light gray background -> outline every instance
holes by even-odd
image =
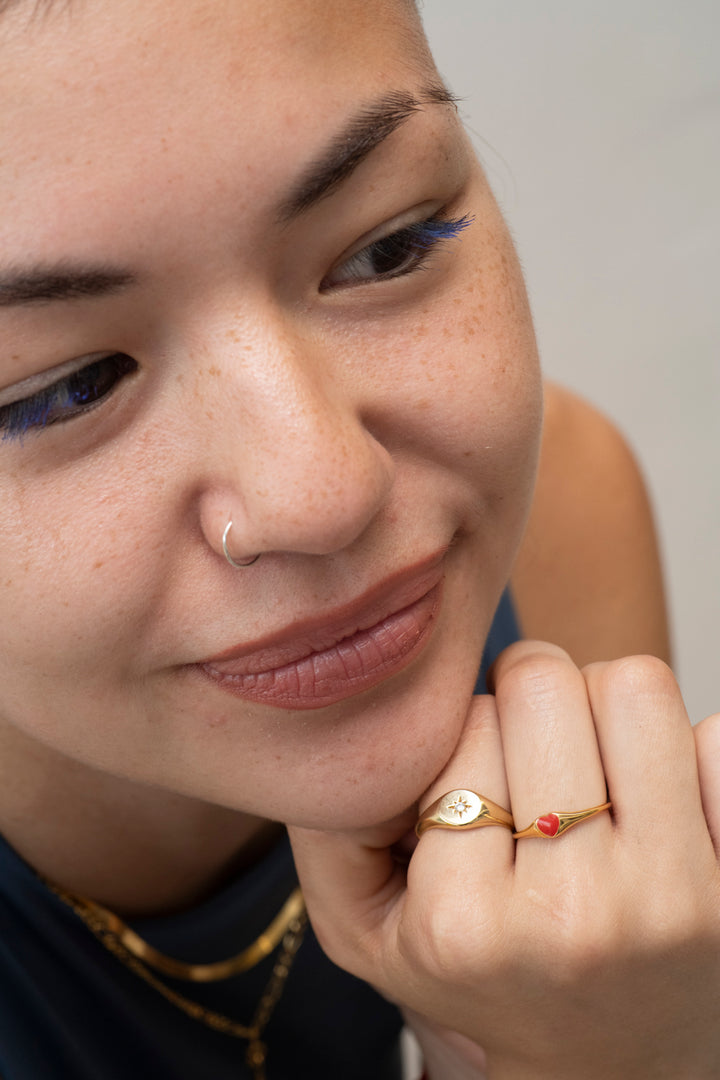
[[[526,274],[545,371],[595,402],[619,424],[638,454],[651,489],[665,558],[677,670],[692,720],[720,709],[720,433],[720,302],[720,1],[706,0],[424,0],[424,20],[441,72],[453,90],[464,97],[461,109],[515,237]]]

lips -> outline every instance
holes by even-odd
[[[387,579],[350,603],[329,613],[296,622],[260,640],[230,649],[200,664],[200,670],[225,690],[244,699],[287,709],[315,709],[331,704],[369,689],[407,667],[422,650],[429,639],[439,608],[445,550]]]

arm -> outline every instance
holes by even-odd
[[[670,662],[670,650],[659,554],[648,497],[636,462],[618,431],[597,410],[565,390],[549,384],[546,388],[545,424],[535,499],[511,583],[524,636],[555,642],[565,648],[579,666],[595,660],[608,660],[639,653],[651,654]]]

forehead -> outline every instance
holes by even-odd
[[[131,183],[137,188],[157,175],[161,160],[170,184],[183,173],[192,150],[194,169],[202,171],[204,161],[212,162],[215,175],[222,175],[224,151],[228,171],[242,165],[249,178],[262,174],[268,179],[291,159],[301,160],[305,147],[319,144],[358,104],[399,86],[412,89],[424,81],[431,67],[411,5],[405,0],[182,0],[57,0],[40,12],[34,0],[16,0],[0,18],[0,140],[13,148],[12,159],[0,158],[0,196],[6,209],[52,203],[58,221],[81,193],[101,212],[100,197],[116,184]]]
[[[177,58],[183,63],[209,44],[218,50],[218,60],[230,50],[249,72],[274,59],[270,69],[275,71],[286,62],[320,59],[327,65],[342,52],[354,53],[357,60],[369,64],[391,44],[399,45],[399,62],[413,57],[427,63],[429,58],[414,0],[184,0],[181,5],[172,0],[88,0],[0,0],[0,46],[4,66],[15,57],[31,63],[33,53],[50,66],[49,75],[66,61],[76,62],[91,51],[98,62],[110,62],[130,45],[142,58],[150,47],[159,57],[182,41],[192,51]],[[98,53],[101,46],[110,52]]]
[[[415,68],[432,68],[418,23],[407,0],[182,0],[122,0],[40,0],[14,0],[0,20],[0,116],[4,125],[17,119],[28,135],[45,120],[59,125],[59,133],[93,129],[115,122],[155,118],[162,124],[171,118],[176,123],[209,107],[217,118],[231,111],[236,123],[281,123],[329,109],[356,93],[373,93],[378,83],[404,79]],[[137,106],[141,100],[145,107],[138,117]]]

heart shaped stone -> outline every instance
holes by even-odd
[[[557,834],[560,824],[560,820],[557,814],[553,813],[549,813],[536,819],[536,825],[538,830],[544,835],[548,837],[553,837]]]

